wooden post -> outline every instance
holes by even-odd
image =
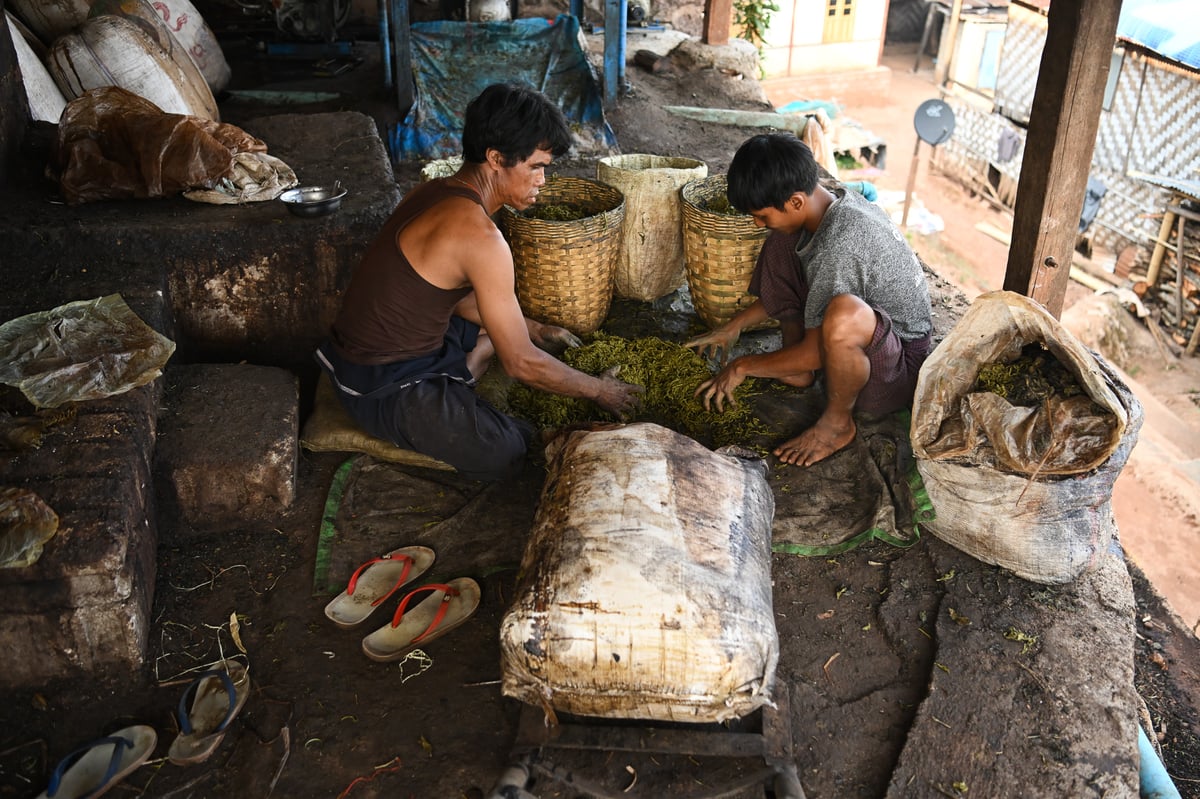
[[[728,44],[732,20],[732,0],[705,0],[704,20],[702,34],[702,43],[717,46]]]
[[[1003,288],[1032,297],[1058,318],[1061,314],[1085,193],[1120,10],[1122,0],[1055,0],[1049,11],[1047,35],[1032,106],[1014,212],[1013,235]]]
[[[901,224],[901,228],[907,229],[907,222],[911,199],[915,185],[916,178],[919,165],[919,154],[922,140],[918,135],[916,142],[906,187]]]
[[[410,14],[409,0],[390,0],[390,20],[392,36],[392,50],[395,63],[394,78],[397,100],[397,109],[402,120],[406,116],[414,101],[413,75],[411,49]]]
[[[1147,280],[1148,285],[1152,287],[1156,285],[1165,254],[1169,247],[1169,236],[1176,215],[1168,208],[1165,212],[1148,267]]]
[[[604,50],[604,102],[610,106],[614,106],[618,99],[619,93],[625,82],[625,46],[627,23],[627,0],[606,0],[605,7]]]
[[[945,25],[941,39],[942,43],[939,47],[939,57],[936,64],[935,73],[935,86],[940,87],[946,83],[949,72],[949,68],[955,58],[955,48],[963,0],[953,0],[948,17],[943,20]],[[946,57],[940,57],[944,47]]]

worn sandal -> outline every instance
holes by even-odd
[[[145,762],[153,751],[157,743],[157,734],[153,728],[145,725],[134,725],[117,731],[111,735],[91,742],[70,753],[59,762],[51,775],[47,789],[37,799],[90,799],[101,796]]]
[[[333,623],[344,629],[351,629],[360,625],[384,602],[403,586],[427,571],[434,561],[434,551],[424,546],[411,546],[397,549],[361,564],[351,577],[346,589],[326,605],[325,614]]]
[[[237,661],[225,661],[224,667],[203,672],[190,684],[181,697],[177,712],[180,730],[168,752],[168,759],[177,766],[203,762],[213,753],[222,740],[229,725],[245,704],[250,692],[250,681],[248,667]],[[192,696],[190,711],[187,703]]]
[[[427,584],[411,591],[403,598],[390,623],[365,637],[362,643],[364,653],[373,660],[384,662],[397,660],[419,645],[432,641],[468,620],[479,606],[481,593],[478,583],[470,578],[457,578],[446,584]],[[409,610],[409,605],[415,596],[424,592],[433,592]]]

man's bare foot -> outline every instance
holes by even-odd
[[[812,370],[791,375],[782,376],[778,378],[779,382],[795,387],[802,388],[807,388],[815,383],[816,375]]]
[[[856,427],[852,419],[848,420],[846,425],[835,424],[822,417],[816,424],[774,450],[774,454],[783,462],[803,467],[812,465],[828,457],[851,443],[856,436]]]

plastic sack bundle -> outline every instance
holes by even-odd
[[[0,486],[0,568],[21,568],[31,565],[39,560],[45,543],[56,534],[59,526],[59,517],[37,494],[24,488]]]
[[[53,309],[22,316],[0,325],[0,382],[19,388],[27,399],[38,408],[55,408],[68,402],[97,399],[122,393],[155,380],[175,350],[175,344],[145,324],[128,306],[120,295],[114,294],[94,300],[72,302]]]
[[[779,647],[774,621],[770,569],[773,498],[761,459],[747,459],[709,450],[693,440],[658,425],[643,423],[562,434],[547,448],[548,475],[524,557],[516,598],[501,623],[502,693],[543,709],[587,716],[668,721],[715,722],[746,715],[771,700]]]
[[[1007,568],[1026,579],[1045,584],[1063,584],[1077,578],[1107,549],[1115,528],[1111,508],[1112,487],[1136,442],[1142,419],[1141,405],[1105,362],[1085,347],[1038,303],[1012,291],[981,294],[922,366],[914,398],[911,439],[918,468],[937,517],[924,525],[935,535],[984,562]],[[976,388],[984,365],[1014,362],[1026,345],[1039,344],[1076,380],[1082,392],[1073,396],[1050,396],[1036,406],[1014,405],[998,394]]]
[[[235,126],[195,116],[163,113],[155,104],[121,88],[111,86],[90,90],[68,103],[59,122],[57,146],[58,181],[68,204],[110,199],[169,197],[191,189],[214,189],[223,178],[233,178],[236,153],[265,153],[267,145]],[[282,184],[274,196],[287,187]],[[258,195],[257,199],[274,199]]]

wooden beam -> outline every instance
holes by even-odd
[[[702,34],[702,43],[717,46],[728,44],[732,21],[732,0],[705,0],[704,19]]]
[[[1122,0],[1055,0],[1049,11],[1047,36],[1037,80],[1014,211],[1013,240],[1006,269],[1004,289],[1027,295],[1044,305],[1056,318],[1061,314],[1097,132],[1102,103]]]
[[[947,82],[950,66],[955,60],[958,28],[960,23],[963,0],[952,0],[949,15],[945,17],[938,58],[935,67],[935,85],[941,87]]]
[[[411,50],[410,9],[409,0],[390,0],[390,21],[392,36],[392,50],[394,61],[394,80],[397,102],[397,109],[401,120],[405,117],[415,100],[414,79]]]

